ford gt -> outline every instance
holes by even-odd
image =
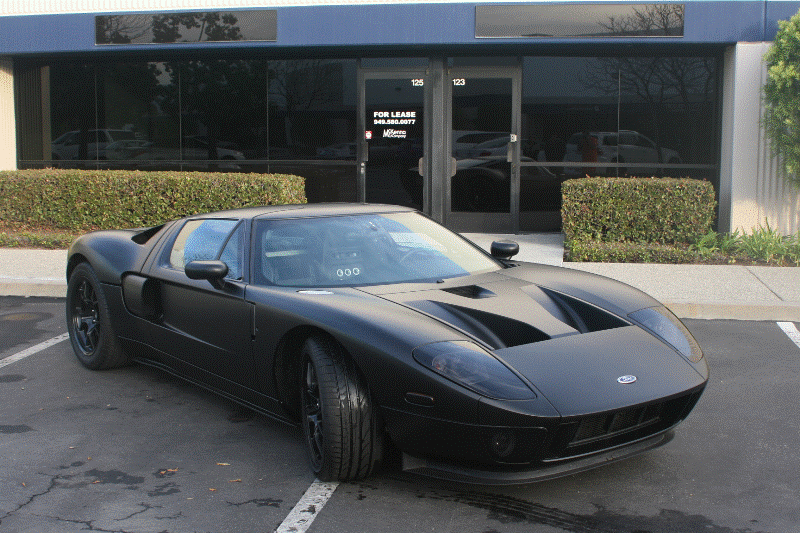
[[[520,247],[512,241],[498,241],[486,252],[411,208],[366,204],[315,204],[248,208],[191,216],[152,228],[94,231],[75,240],[68,253],[66,315],[71,343],[79,362],[90,369],[106,369],[136,362],[155,366],[278,420],[302,426],[311,470],[321,480],[364,479],[382,462],[419,474],[468,483],[497,484],[525,483],[581,471],[650,450],[669,441],[675,428],[695,406],[708,380],[708,367],[700,347],[685,326],[659,302],[630,286],[600,276],[559,267],[513,261]]]

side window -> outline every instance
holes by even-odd
[[[655,145],[651,140],[646,137],[640,135],[638,138],[638,144],[643,147],[651,149],[656,149]]]
[[[176,239],[170,252],[168,263],[171,268],[183,270],[186,264],[195,260],[211,260],[220,259],[226,262],[229,268],[229,278],[236,279],[241,276],[241,270],[243,249],[242,244],[243,226],[240,225],[234,235],[230,235],[239,222],[237,220],[219,219],[207,219],[205,220],[192,220],[186,223]]]
[[[242,269],[244,253],[244,224],[239,224],[234,231],[228,240],[219,258],[228,266],[229,270],[226,278],[233,280],[238,280],[242,279]]]
[[[631,145],[635,146],[636,144],[636,139],[634,135],[628,134],[622,133],[624,134],[620,134],[620,144],[623,145]]]

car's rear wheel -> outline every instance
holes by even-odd
[[[305,342],[301,354],[301,393],[303,426],[312,470],[321,481],[361,479],[369,475],[379,460],[380,444],[377,434],[376,416],[367,390],[352,361],[344,355],[336,342],[322,337],[312,337]]]
[[[119,345],[112,327],[108,305],[97,275],[88,263],[82,263],[76,266],[69,279],[67,293],[66,318],[71,344],[78,359],[85,367],[95,370],[122,366],[130,361]]]

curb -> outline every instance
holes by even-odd
[[[66,281],[51,280],[19,279],[0,279],[0,296],[35,297],[45,297],[66,298],[67,286]]]
[[[706,301],[707,302],[665,301],[661,302],[681,319],[731,320],[754,321],[775,321],[800,322],[800,304],[783,302],[756,302],[752,303],[740,302]]]

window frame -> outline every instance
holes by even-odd
[[[165,248],[159,261],[161,268],[176,272],[185,272],[185,262],[180,267],[173,263],[173,255],[176,246],[187,227],[195,222],[200,224],[186,235],[186,240],[207,221],[229,221],[234,223],[223,239],[220,240],[220,244],[215,253],[214,257],[210,259],[193,259],[197,260],[219,260],[233,237],[238,231],[242,231],[239,245],[240,277],[232,278],[226,275],[225,279],[229,281],[245,281],[249,263],[247,246],[249,242],[247,231],[247,225],[244,220],[233,217],[198,217],[186,220],[176,232],[175,236],[170,241],[169,245]],[[185,242],[181,259],[185,258]]]

